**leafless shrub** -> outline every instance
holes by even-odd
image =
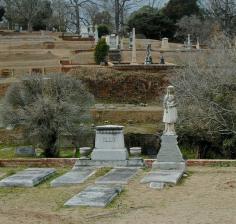
[[[31,76],[27,76],[18,82],[9,87],[5,97],[3,109],[3,116],[5,124],[22,127],[26,135],[30,139],[36,136],[36,141],[45,151],[46,156],[57,156],[59,152],[57,144],[58,138],[61,134],[68,133],[74,134],[80,129],[81,123],[85,123],[90,121],[90,116],[89,109],[93,102],[93,97],[85,88],[80,81],[60,74],[55,74],[44,76],[35,74]]]

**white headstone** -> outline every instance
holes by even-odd
[[[136,39],[135,28],[133,28],[133,30],[132,35],[133,33],[132,38],[132,56],[131,65],[137,65],[136,52]]]
[[[89,36],[88,27],[84,26],[81,26],[81,37],[84,38],[88,38]]]
[[[106,42],[108,46],[109,44],[110,50],[114,50],[118,49],[119,45],[119,38],[116,34],[112,34],[106,37]]]
[[[95,44],[97,44],[99,40],[98,32],[98,28],[96,24],[95,29],[95,33],[94,34],[95,40]]]
[[[196,49],[199,50],[200,50],[200,44],[198,38],[197,40]]]
[[[191,37],[191,36],[192,35],[188,34],[187,44],[187,48],[190,49],[192,48]]]
[[[161,49],[169,49],[169,45],[168,38],[162,38],[161,47]]]

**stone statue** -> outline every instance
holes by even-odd
[[[148,44],[146,52],[146,56],[144,64],[146,65],[149,64],[153,64],[151,53],[151,44]]]
[[[165,125],[164,135],[176,135],[175,128],[175,124],[177,120],[178,117],[177,114],[176,104],[174,92],[174,87],[172,86],[168,86],[167,89],[167,94],[165,95],[163,104],[164,110],[163,123],[164,121]]]

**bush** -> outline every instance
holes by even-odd
[[[98,64],[102,63],[100,62],[105,62],[107,55],[108,55],[109,47],[106,43],[105,39],[101,39],[101,41],[100,39],[95,49],[94,58],[95,56],[95,62]]]
[[[98,26],[98,34],[99,38],[100,38],[105,35],[107,35],[111,32],[110,31],[107,25],[102,24]]]

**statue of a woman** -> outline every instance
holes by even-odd
[[[175,124],[177,120],[178,117],[177,114],[176,104],[174,92],[174,87],[172,86],[168,86],[167,89],[167,94],[165,95],[163,104],[164,110],[163,123],[164,121],[165,125],[164,135],[176,135],[175,128]]]

